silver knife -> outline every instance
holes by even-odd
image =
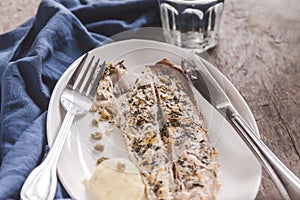
[[[268,147],[264,143],[250,126],[246,122],[236,110],[223,89],[208,70],[205,65],[203,59],[191,51],[186,54],[182,62],[182,68],[186,73],[189,79],[202,96],[221,113],[232,126],[254,154],[269,174],[279,191],[283,199],[288,200],[300,200],[300,181],[298,177],[290,171]]]

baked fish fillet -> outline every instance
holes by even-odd
[[[208,134],[205,129],[202,117],[197,108],[196,102],[192,94],[192,90],[189,84],[185,79],[180,71],[167,60],[163,60],[152,66],[147,66],[147,70],[142,74],[130,88],[127,93],[119,97],[121,104],[121,116],[120,127],[123,131],[128,148],[131,160],[135,162],[142,176],[146,189],[146,195],[148,199],[168,200],[171,199],[192,199],[211,200],[216,199],[216,195],[220,184],[217,178],[218,165],[216,158],[218,153],[211,145],[208,138]]]

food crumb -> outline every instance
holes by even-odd
[[[112,117],[111,116],[107,110],[105,108],[101,113],[101,115],[102,119],[107,120],[108,120]]]
[[[95,127],[99,127],[99,121],[97,119],[93,119],[92,121],[92,125],[97,126]]]
[[[124,172],[126,165],[123,163],[118,162],[117,165],[117,170]]]
[[[93,104],[90,109],[90,112],[96,112],[98,109],[98,107],[94,104]]]
[[[105,133],[110,133],[114,130],[111,128],[107,128],[105,131]]]
[[[95,140],[101,140],[102,138],[102,133],[100,132],[95,132],[91,134],[91,137]]]
[[[102,157],[97,160],[97,165],[98,165],[104,161],[104,160],[108,160],[110,158],[106,157]]]
[[[94,147],[94,149],[98,151],[103,152],[105,147],[104,145],[99,143],[100,144],[96,144]]]

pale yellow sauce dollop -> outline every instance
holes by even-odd
[[[112,159],[105,160],[98,165],[90,179],[85,181],[84,183],[89,193],[93,196],[95,200],[145,200],[145,189],[140,175],[134,164],[128,160],[123,158],[118,158]],[[122,166],[122,168],[119,167]]]

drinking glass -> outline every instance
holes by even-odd
[[[224,0],[159,0],[160,13],[161,17],[163,32],[166,42],[185,48],[194,50],[200,53],[215,46],[218,42],[220,25],[224,4]]]

